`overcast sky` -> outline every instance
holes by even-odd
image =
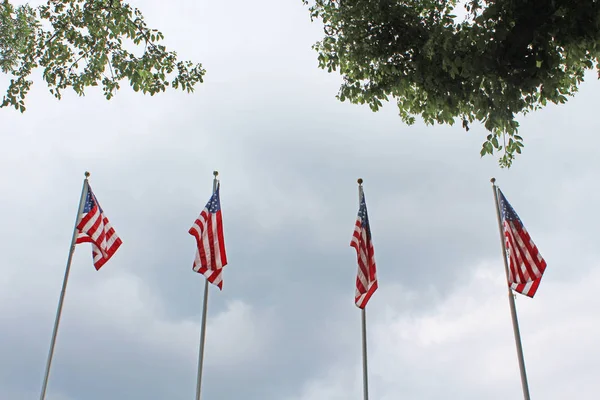
[[[461,127],[403,125],[392,103],[379,112],[335,100],[341,78],[317,68],[316,54],[310,47],[323,33],[299,0],[231,1],[138,1],[150,26],[160,29],[181,58],[202,62],[208,73],[193,95],[170,91],[150,98],[124,88],[109,102],[96,89],[81,98],[70,92],[57,102],[38,79],[33,87],[25,114],[0,109],[0,242],[0,399],[38,399],[84,171],[90,170],[92,188],[124,243],[116,254],[98,273],[93,267],[88,243],[76,247],[48,391],[47,400],[194,399],[204,277],[191,271],[196,245],[187,231],[211,194],[212,170],[219,170],[227,257],[223,291],[210,287],[203,398],[258,400],[361,400],[360,311],[354,306],[355,254],[349,244],[358,208],[356,178],[363,177],[375,248],[380,288],[367,305],[370,399],[516,399],[522,397],[490,178],[494,175],[549,265],[535,298],[516,298],[532,398],[548,400],[596,399],[600,388],[599,255],[598,122],[600,84],[592,73],[567,105],[550,107],[520,120],[526,148],[510,170],[500,170],[495,157],[478,157],[486,132],[476,125],[467,133]]]

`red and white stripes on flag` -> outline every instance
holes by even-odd
[[[193,270],[204,275],[209,282],[217,286],[222,290],[223,281],[222,276],[222,269],[227,263],[227,259],[224,240],[221,209],[218,185],[214,193],[188,232],[196,238],[197,250],[193,266]]]
[[[505,240],[505,246],[509,263],[509,282],[510,286],[514,291],[533,298],[541,281],[542,276],[546,268],[546,262],[542,257],[520,219],[501,191],[497,189],[498,190],[501,215]]]
[[[92,248],[93,262],[97,271],[110,259],[121,245],[122,242],[109,222],[91,188],[88,183],[86,198],[81,219],[77,226],[77,233],[76,244],[85,243],[92,243]]]
[[[350,246],[355,248],[357,254],[358,270],[356,281],[355,303],[359,308],[364,309],[372,295],[377,290],[378,286],[376,274],[376,266],[369,222],[365,198],[364,194],[361,186],[360,191],[360,204],[353,235]]]

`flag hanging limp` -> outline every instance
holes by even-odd
[[[190,234],[195,237],[197,245],[197,250],[193,266],[193,270],[206,276],[209,282],[217,286],[222,290],[223,281],[222,276],[222,269],[227,263],[227,259],[224,241],[223,228],[219,190],[220,186],[218,185],[215,191],[189,231]]]
[[[356,282],[355,302],[358,308],[364,309],[370,298],[378,287],[376,272],[376,265],[370,227],[367,210],[365,197],[361,186],[360,193],[360,204],[353,235],[350,246],[356,248],[358,267]]]
[[[509,262],[509,285],[514,291],[533,298],[537,290],[546,267],[546,263],[540,254],[520,219],[499,188],[498,190],[499,198],[499,204],[505,240],[506,251]]]

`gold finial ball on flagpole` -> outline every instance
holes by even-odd
[[[215,170],[214,172],[213,170],[213,174],[215,178],[218,176],[219,172]]]
[[[361,184],[362,186],[363,180],[362,178],[358,178],[357,182],[360,186]]]
[[[495,184],[496,180],[493,176],[490,181],[491,181],[492,184]]]
[[[88,171],[84,171],[86,172],[84,174],[86,179],[89,178],[90,174]]]

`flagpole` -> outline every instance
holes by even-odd
[[[364,400],[368,400],[368,380],[367,357],[367,341],[366,318],[366,304],[365,307],[361,309],[362,335],[362,347],[363,369],[363,394]],[[363,186],[362,188],[363,179],[359,178],[357,181],[358,185],[359,203],[359,208],[362,201],[363,195]]]
[[[498,195],[498,189],[495,183],[495,178],[491,178],[491,182],[493,187],[495,203],[496,207],[498,224],[500,233],[502,252],[508,288],[508,294],[511,314],[514,334],[516,344],[523,394],[525,400],[530,400],[529,390],[526,373],[523,353],[519,327],[517,318],[515,301],[513,292],[512,292],[509,280],[509,269],[504,234],[501,217]]]
[[[200,342],[199,349],[198,372],[197,379],[196,396],[196,400],[201,400],[201,388],[202,378],[203,364],[205,341],[206,331],[207,309],[208,295],[209,283],[208,279],[205,279],[204,291],[203,306],[201,324]],[[217,178],[218,174],[218,171],[213,171],[213,195],[216,191],[218,182]]]
[[[362,345],[363,367],[363,386],[364,400],[368,400],[368,383],[367,360],[367,352],[366,329],[366,312],[365,308],[361,309],[362,331]]]
[[[90,173],[86,171],[76,218],[75,226],[73,232],[71,244],[65,271],[63,282],[58,304],[51,341],[45,372],[40,398],[40,400],[44,400],[45,398],[49,375],[54,352],[58,329],[62,312],[65,294],[69,277],[72,259],[76,245],[77,233],[77,225],[79,224],[85,203],[85,199],[88,191],[88,180]]]

